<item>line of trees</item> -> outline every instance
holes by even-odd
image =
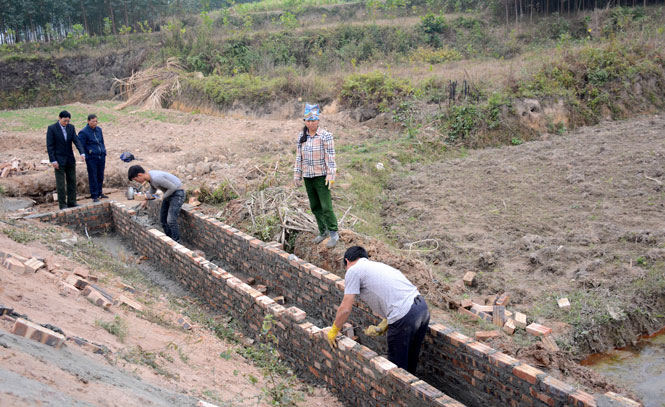
[[[0,43],[12,43],[24,41],[41,41],[45,42],[62,39],[69,35],[106,35],[127,33],[133,31],[144,32],[154,30],[157,23],[164,17],[189,13],[196,13],[233,5],[233,0],[0,0]]]
[[[0,44],[7,43],[60,40],[68,36],[125,34],[131,32],[149,32],[155,30],[158,23],[165,17],[212,10],[231,6],[238,3],[252,2],[257,0],[0,0]],[[505,13],[506,23],[513,17],[517,21],[525,16],[548,15],[553,13],[566,14],[578,13],[584,10],[617,6],[646,6],[652,4],[664,4],[665,0],[455,0],[455,4],[463,3],[488,5],[493,4],[499,13]],[[436,3],[437,0],[427,0],[427,3]],[[438,0],[444,2],[451,3],[451,0]],[[421,3],[415,0],[410,3]],[[293,0],[294,5],[299,0]]]
[[[562,15],[567,14],[579,13],[588,10],[621,6],[624,7],[633,7],[640,6],[645,7],[649,5],[660,4],[665,4],[665,0],[500,0],[504,11],[507,23],[512,16],[517,21],[525,16],[532,18],[535,15],[549,15],[555,13]]]

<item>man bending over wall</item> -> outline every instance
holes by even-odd
[[[180,243],[180,235],[177,221],[180,211],[185,199],[185,194],[182,182],[174,175],[163,171],[155,170],[146,171],[139,165],[134,165],[129,168],[128,173],[129,180],[141,183],[148,181],[151,187],[146,196],[146,200],[141,204],[143,209],[147,204],[147,200],[155,199],[155,194],[159,188],[163,193],[163,196],[160,211],[160,221],[162,225],[164,233],[175,241]]]

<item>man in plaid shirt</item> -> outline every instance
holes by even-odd
[[[330,236],[327,247],[333,249],[339,240],[337,220],[333,211],[330,191],[335,181],[336,170],[334,144],[333,137],[331,133],[319,127],[319,106],[306,104],[305,111],[305,126],[298,138],[296,160],[294,171],[294,180],[298,187],[303,178],[310,203],[310,207],[315,216],[320,234],[312,242],[318,244]]]

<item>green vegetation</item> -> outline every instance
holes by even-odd
[[[277,350],[278,338],[271,332],[274,324],[274,319],[272,315],[266,315],[262,325],[262,329],[260,337],[261,341],[256,347],[250,347],[240,348],[237,350],[239,354],[248,359],[252,360],[254,364],[260,368],[267,385],[262,389],[270,404],[274,406],[297,406],[303,399],[302,393],[296,389],[297,379],[293,372],[287,367],[281,359]],[[250,380],[253,384],[257,382],[256,378],[250,376]]]
[[[37,239],[38,237],[37,235],[29,231],[24,230],[17,228],[5,228],[1,231],[11,239],[18,243],[24,244]]]
[[[199,190],[198,200],[203,203],[207,203],[213,205],[217,205],[222,204],[234,199],[238,198],[238,196],[227,181],[222,181],[216,188],[212,189],[206,185],[202,185],[198,188]]]
[[[163,351],[148,351],[144,349],[139,345],[136,346],[129,349],[123,349],[118,352],[118,358],[134,364],[143,365],[151,368],[158,374],[170,379],[178,379],[178,374],[171,373],[162,365],[164,361],[172,363],[175,359]]]
[[[88,107],[77,105],[61,105],[57,106],[44,107],[9,111],[0,111],[0,128],[7,131],[16,131],[41,130],[46,131],[46,127],[56,122],[60,111],[65,110],[69,111],[72,115],[72,123],[78,129],[82,129],[87,122],[87,115],[91,112]],[[98,115],[100,125],[116,122],[118,116],[106,109],[104,109],[98,112],[94,112]]]
[[[128,326],[125,320],[118,316],[115,316],[113,320],[109,322],[104,321],[100,320],[96,320],[95,324],[115,336],[123,343],[128,333]]]

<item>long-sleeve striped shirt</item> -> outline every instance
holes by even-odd
[[[299,142],[302,132],[298,136],[296,160],[294,170],[294,179],[299,180],[303,178],[311,178],[325,175],[327,180],[334,180],[336,172],[334,143],[332,134],[325,130],[319,128],[316,132],[314,136],[308,135],[307,140],[302,143]]]

